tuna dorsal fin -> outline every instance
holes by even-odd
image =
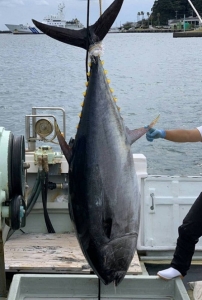
[[[35,20],[32,20],[36,27],[47,35],[59,41],[88,50],[88,46],[96,43],[102,41],[108,32],[115,20],[122,6],[124,0],[114,0],[113,2],[93,25],[89,26],[88,30],[85,28],[79,30],[75,30],[47,25],[39,22]]]
[[[141,137],[151,128],[156,124],[159,119],[160,115],[158,115],[150,124],[150,125],[143,127],[137,129],[131,130],[130,129],[126,127],[126,131],[128,135],[130,144],[132,145],[133,143]]]
[[[72,149],[67,143],[64,138],[64,137],[61,132],[56,122],[55,125],[55,131],[61,148],[66,159],[69,164],[72,156]]]

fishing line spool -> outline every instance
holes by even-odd
[[[40,137],[44,138],[48,136],[53,132],[54,128],[52,123],[47,119],[43,119],[45,118],[41,119],[40,119],[36,122],[35,127],[36,135],[37,133]]]

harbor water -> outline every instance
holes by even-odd
[[[200,52],[202,39],[198,38],[173,39],[172,33],[138,33],[116,34],[110,33],[104,40],[104,53],[102,57],[105,63],[104,67],[108,72],[107,76],[111,81],[110,85],[118,99],[117,103],[120,108],[126,126],[132,129],[148,125],[159,113],[161,117],[155,127],[161,129],[184,128],[189,129],[202,125],[201,111],[202,99],[202,78],[201,74],[202,58]],[[0,125],[11,131],[16,135],[24,134],[25,115],[30,113],[33,106],[52,106],[62,107],[66,110],[67,124],[66,130],[67,140],[75,135],[81,109],[86,78],[85,61],[86,52],[82,49],[63,44],[44,35],[22,35],[0,34]],[[202,143],[181,144],[169,142],[161,139],[149,143],[144,136],[133,144],[132,149],[133,153],[142,153],[147,157],[148,173],[154,175],[179,175],[190,176],[202,174]]]

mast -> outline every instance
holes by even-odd
[[[188,1],[192,7],[198,17],[200,21],[200,25],[202,25],[202,20],[198,12],[192,3],[191,0],[188,0]]]
[[[58,18],[59,16],[60,20],[64,20],[64,16],[63,9],[65,8],[65,4],[64,3],[60,3],[58,6]]]

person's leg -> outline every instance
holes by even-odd
[[[192,206],[190,210],[184,219],[182,225],[178,228],[179,236],[177,240],[177,244],[171,264],[171,268],[156,273],[161,277],[165,279],[171,279],[178,276],[185,276],[190,267],[191,262],[193,254],[195,249],[195,245],[198,241],[198,240],[202,235],[202,192]]]

